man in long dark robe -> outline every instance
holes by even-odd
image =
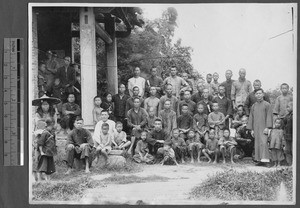
[[[260,89],[255,90],[255,95],[257,99],[256,103],[251,107],[249,119],[248,123],[247,128],[248,129],[252,130],[252,135],[254,136],[255,140],[255,147],[254,145],[255,153],[255,160],[258,161],[258,165],[266,165],[270,162],[270,158],[267,140],[268,138],[268,132],[272,127],[272,109],[270,103],[267,102],[263,100],[264,95],[264,91],[260,88]]]

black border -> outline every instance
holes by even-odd
[[[29,179],[28,162],[29,157],[28,150],[28,137],[28,73],[28,3],[123,3],[137,3],[137,7],[139,3],[170,3],[174,4],[187,3],[298,3],[298,1],[260,1],[256,0],[252,1],[247,0],[231,1],[227,1],[215,0],[211,1],[207,0],[172,0],[155,0],[151,1],[133,0],[130,1],[126,0],[121,1],[111,0],[90,0],[86,1],[82,0],[66,0],[62,1],[56,0],[1,0],[0,7],[0,53],[2,57],[0,59],[0,77],[3,78],[2,72],[3,60],[3,38],[24,38],[24,50],[25,54],[24,67],[25,71],[24,76],[25,83],[24,106],[24,150],[24,166],[17,167],[3,167],[3,139],[1,134],[0,139],[0,208],[10,208],[43,207],[95,207],[95,205],[29,205],[29,195],[28,191],[29,187],[28,177]],[[2,84],[0,84],[0,103],[3,103],[3,99]],[[297,83],[297,110],[299,106],[299,93],[300,91]],[[3,132],[3,120],[0,119],[0,132]],[[300,39],[298,30],[298,48],[297,52],[299,57],[299,47]],[[242,205],[245,207],[258,207],[262,205]],[[296,174],[296,187],[300,178],[299,177],[300,174]],[[299,199],[299,188],[296,188],[297,198],[297,202]],[[300,173],[300,165],[297,165],[296,173]],[[2,105],[1,104],[0,117],[1,118],[3,117]],[[299,4],[298,7],[298,29],[299,25]],[[297,149],[300,150],[299,141],[297,141]],[[300,154],[297,154],[297,161],[300,161]],[[265,207],[272,207],[275,205],[263,205]],[[239,206],[241,205],[227,205],[228,207]],[[298,122],[297,129],[300,129],[300,122]],[[219,205],[208,205],[216,208]],[[297,113],[297,119],[300,114],[300,110]],[[297,76],[297,82],[298,84],[299,73]],[[297,65],[297,72],[299,69],[299,65]],[[196,205],[199,206],[209,206],[207,205]],[[186,205],[179,207],[187,207]],[[288,205],[291,206],[297,206],[295,205]],[[127,208],[129,205],[125,205]]]

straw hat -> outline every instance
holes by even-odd
[[[32,105],[35,106],[40,106],[41,103],[45,101],[49,103],[50,105],[54,105],[60,103],[61,101],[60,99],[52,97],[49,97],[45,95],[43,95],[43,96],[32,101]]]

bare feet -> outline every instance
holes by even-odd
[[[226,162],[225,158],[223,161],[223,164],[227,163]]]
[[[207,163],[211,163],[211,159],[209,159]]]
[[[192,158],[191,163],[194,163],[194,160]]]
[[[232,164],[236,164],[235,163],[232,159],[231,162]]]
[[[202,163],[200,159],[196,160],[199,162],[197,163]]]
[[[186,162],[182,159],[182,161],[180,162],[184,163]]]
[[[216,164],[217,162],[218,161],[214,161],[213,164]]]
[[[87,169],[86,168],[85,173],[89,174],[87,173],[91,173],[89,169]]]

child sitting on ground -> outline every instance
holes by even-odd
[[[101,111],[104,109],[100,107],[102,102],[101,98],[99,97],[101,96],[95,96],[94,99],[94,108],[92,112],[93,113],[93,117],[94,127],[101,119]]]
[[[114,132],[114,137],[112,143],[113,145],[113,149],[122,150],[125,152],[129,147],[131,143],[131,142],[127,140],[127,136],[125,132],[123,130],[123,125],[120,121],[116,122],[116,128]]]
[[[54,173],[56,171],[55,169],[55,165],[53,157],[57,153],[56,146],[55,132],[54,127],[54,123],[55,123],[53,119],[47,119],[45,123],[46,123],[46,129],[45,129],[40,137],[38,137],[37,144],[37,148],[39,153],[38,160],[37,171],[38,181],[41,181],[41,173],[45,173],[45,178],[46,180],[50,180],[50,174]]]
[[[148,144],[146,140],[147,138],[147,133],[146,131],[142,131],[141,134],[141,140],[138,141],[135,150],[135,155],[133,157],[134,161],[138,163],[141,163],[145,162],[145,163],[149,164],[153,163],[154,157],[150,154],[149,153]]]
[[[235,147],[237,144],[237,142],[231,137],[230,136],[230,130],[228,129],[224,129],[223,134],[223,136],[219,139],[220,151],[222,153],[223,161],[224,165],[226,163],[226,159],[225,159],[227,154],[228,154],[229,152],[230,156],[231,163],[234,163],[234,159],[233,161],[235,151]]]
[[[112,148],[111,149],[111,144],[113,139],[113,135],[109,133],[109,124],[107,123],[103,123],[101,127],[102,131],[100,134],[99,139],[95,137],[94,138],[94,146],[96,149],[96,157],[95,162],[98,163],[100,155],[102,155],[105,159],[105,163],[107,164],[108,159],[108,155],[110,152]]]
[[[274,129],[270,130],[270,132],[268,140],[270,142],[269,144],[269,148],[271,151],[271,159],[274,163],[275,168],[276,167],[280,166],[280,162],[284,160],[283,149],[283,148],[285,145],[285,143],[283,135],[283,131],[281,128],[281,124],[282,122],[280,118],[276,118],[275,120]]]
[[[172,141],[170,140],[164,142],[164,148],[163,146],[164,151],[163,155],[163,159],[161,163],[161,165],[169,164],[173,164],[178,165],[178,164],[176,160],[175,153],[171,146],[172,145]]]
[[[212,107],[213,111],[208,116],[208,123],[211,129],[215,129],[215,133],[218,138],[220,138],[221,137],[223,132],[222,132],[224,127],[225,117],[223,113],[219,112],[219,104],[216,102],[214,102]]]
[[[192,129],[190,129],[188,133],[186,143],[188,147],[189,152],[191,157],[191,163],[194,163],[194,154],[196,151],[197,155],[197,160],[200,164],[201,161],[200,160],[201,153],[204,146],[203,143],[201,143],[199,139],[196,138],[195,131]]]
[[[219,152],[218,145],[218,141],[215,136],[215,130],[213,129],[212,128],[209,132],[209,139],[207,140],[205,149],[202,150],[203,154],[208,158],[208,163],[211,163],[212,159],[211,158],[213,155],[215,158],[213,164],[217,163],[218,159]]]
[[[171,140],[172,142],[172,148],[173,148],[175,152],[175,156],[177,160],[181,160],[182,163],[185,163],[184,158],[184,156],[186,152],[186,144],[183,138],[179,137],[179,129],[175,128],[174,130],[173,128]]]

